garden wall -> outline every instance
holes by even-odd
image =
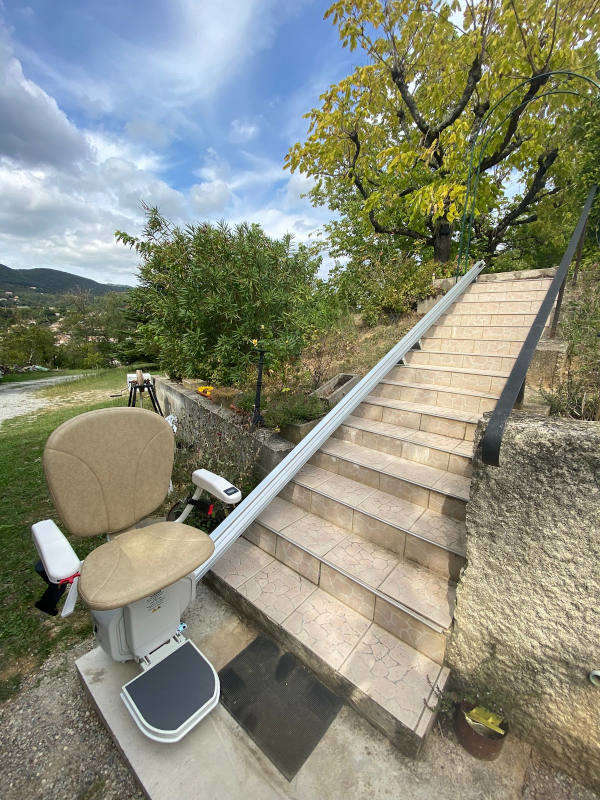
[[[200,395],[194,390],[186,387],[182,384],[163,378],[156,378],[156,393],[165,415],[172,413],[181,418],[185,417],[189,420],[209,416],[225,425],[229,422],[234,422],[236,416],[234,412],[219,405]],[[292,450],[294,445],[267,429],[258,429],[253,431],[248,431],[248,435],[254,437],[259,444],[257,470],[261,478],[265,476]]]
[[[600,689],[588,680],[589,671],[600,667],[600,424],[513,413],[503,438],[500,468],[482,464],[480,441],[487,420],[478,425],[471,496],[467,511],[467,565],[459,585],[454,629],[447,658],[458,686],[474,688],[503,708],[514,732],[534,744],[546,758],[581,780],[600,790]]]

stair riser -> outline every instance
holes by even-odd
[[[476,292],[469,290],[462,296],[460,303],[479,303],[483,304],[509,301],[510,302],[531,302],[536,303],[539,307],[547,294],[547,290],[543,290],[528,289],[517,292],[498,290],[491,290],[488,283]]]
[[[376,469],[355,463],[341,457],[319,452],[312,456],[309,463],[358,482],[366,486],[374,488],[402,499],[426,509],[445,514],[459,520],[465,520],[466,501],[458,497],[450,496],[444,492],[422,486],[405,479],[387,474]],[[342,513],[342,520],[348,509],[344,505],[344,511],[335,510],[333,514]],[[329,520],[343,527],[349,527],[333,519]],[[325,500],[319,494],[318,504]],[[312,506],[305,509],[312,512]],[[314,494],[317,490],[310,490]]]
[[[426,351],[436,351],[440,353],[459,353],[479,355],[489,355],[517,357],[522,346],[522,341],[483,340],[469,339],[447,339],[428,335],[421,340],[421,350]]]
[[[413,403],[421,403],[432,406],[438,406],[442,408],[464,411],[471,413],[483,413],[494,408],[496,403],[494,399],[456,393],[451,391],[406,387],[381,383],[373,390],[372,395],[374,396],[405,401]]]
[[[507,293],[519,295],[523,292],[536,291],[547,292],[552,280],[549,278],[540,278],[542,279],[506,281],[486,281],[473,283],[465,292],[466,295],[472,295],[482,293]]]
[[[363,418],[386,422],[406,427],[468,441],[473,441],[476,425],[473,423],[439,417],[422,412],[407,410],[396,409],[365,402],[359,405],[353,414]]]
[[[384,453],[448,471],[466,477],[470,477],[472,473],[472,460],[465,456],[454,454],[428,446],[404,440],[398,438],[345,425],[341,425],[334,434],[334,438],[346,441]]]
[[[528,314],[508,313],[501,314],[483,313],[464,313],[456,308],[453,312],[443,315],[440,320],[441,324],[449,326],[468,326],[499,327],[506,326],[510,327],[515,326],[531,327],[536,315],[533,313]]]
[[[524,314],[533,315],[537,314],[544,293],[540,291],[540,300],[506,300],[498,299],[496,294],[494,300],[480,301],[478,295],[471,296],[468,300],[464,297],[457,301],[449,313],[456,314],[476,315],[481,314],[485,315],[494,314],[502,315],[509,314]]]
[[[435,338],[450,339],[461,340],[459,339],[484,340],[516,341],[522,343],[529,332],[530,326],[464,326],[466,327],[440,324],[431,327],[427,335]],[[548,330],[547,326],[544,331]]]
[[[258,523],[254,523],[243,536],[258,546],[258,540],[265,541],[265,534],[271,534],[277,559],[350,607],[362,615],[374,621],[396,636],[438,663],[443,663],[446,643],[445,635],[434,630],[420,620],[407,613],[393,603],[371,591],[350,576],[343,574],[333,566],[310,554],[288,541],[284,537],[269,531]],[[461,558],[456,555],[455,560],[462,562]]]
[[[213,573],[209,572],[206,577],[208,584],[228,602],[238,609],[244,615],[255,621],[258,625],[279,642],[283,649],[293,653],[317,675],[332,691],[345,699],[347,703],[384,735],[404,754],[415,758],[418,753],[435,717],[433,714],[426,727],[420,726],[417,735],[401,723],[374,700],[349,682],[341,673],[335,670],[282,626],[274,621],[237,591]]]
[[[396,381],[419,384],[432,384],[437,386],[459,390],[464,389],[481,392],[485,394],[494,394],[499,395],[503,388],[507,377],[501,376],[480,375],[476,373],[454,372],[443,370],[436,370],[432,364],[432,368],[421,369],[417,366],[410,366],[394,367],[385,378]]]
[[[407,366],[441,366],[448,367],[469,368],[494,372],[508,372],[513,368],[516,358],[507,356],[484,356],[469,354],[435,353],[422,350],[416,350],[408,352],[404,360]]]

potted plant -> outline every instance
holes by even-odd
[[[508,730],[508,725],[500,709],[488,707],[493,704],[488,700],[480,702],[479,698],[464,697],[457,703],[454,719],[454,729],[457,737],[462,746],[477,759],[490,761],[496,759],[500,755]]]

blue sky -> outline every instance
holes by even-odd
[[[180,223],[201,219],[260,222],[272,236],[290,231],[301,241],[318,229],[328,217],[326,209],[314,209],[301,195],[308,187],[305,179],[282,170],[285,152],[307,130],[302,115],[318,102],[319,93],[354,69],[357,56],[341,48],[334,27],[322,17],[329,4],[320,0],[118,0],[47,0],[27,4],[0,0],[0,262],[13,267],[47,266],[69,270],[101,281],[134,283],[136,256],[113,242],[114,229],[137,233],[141,223],[140,200],[158,205],[164,214]]]

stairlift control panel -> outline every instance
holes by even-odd
[[[197,469],[192,474],[192,481],[198,488],[206,490],[209,494],[226,503],[231,504],[236,504],[241,500],[242,495],[240,490],[223,477],[216,474],[205,469]]]

